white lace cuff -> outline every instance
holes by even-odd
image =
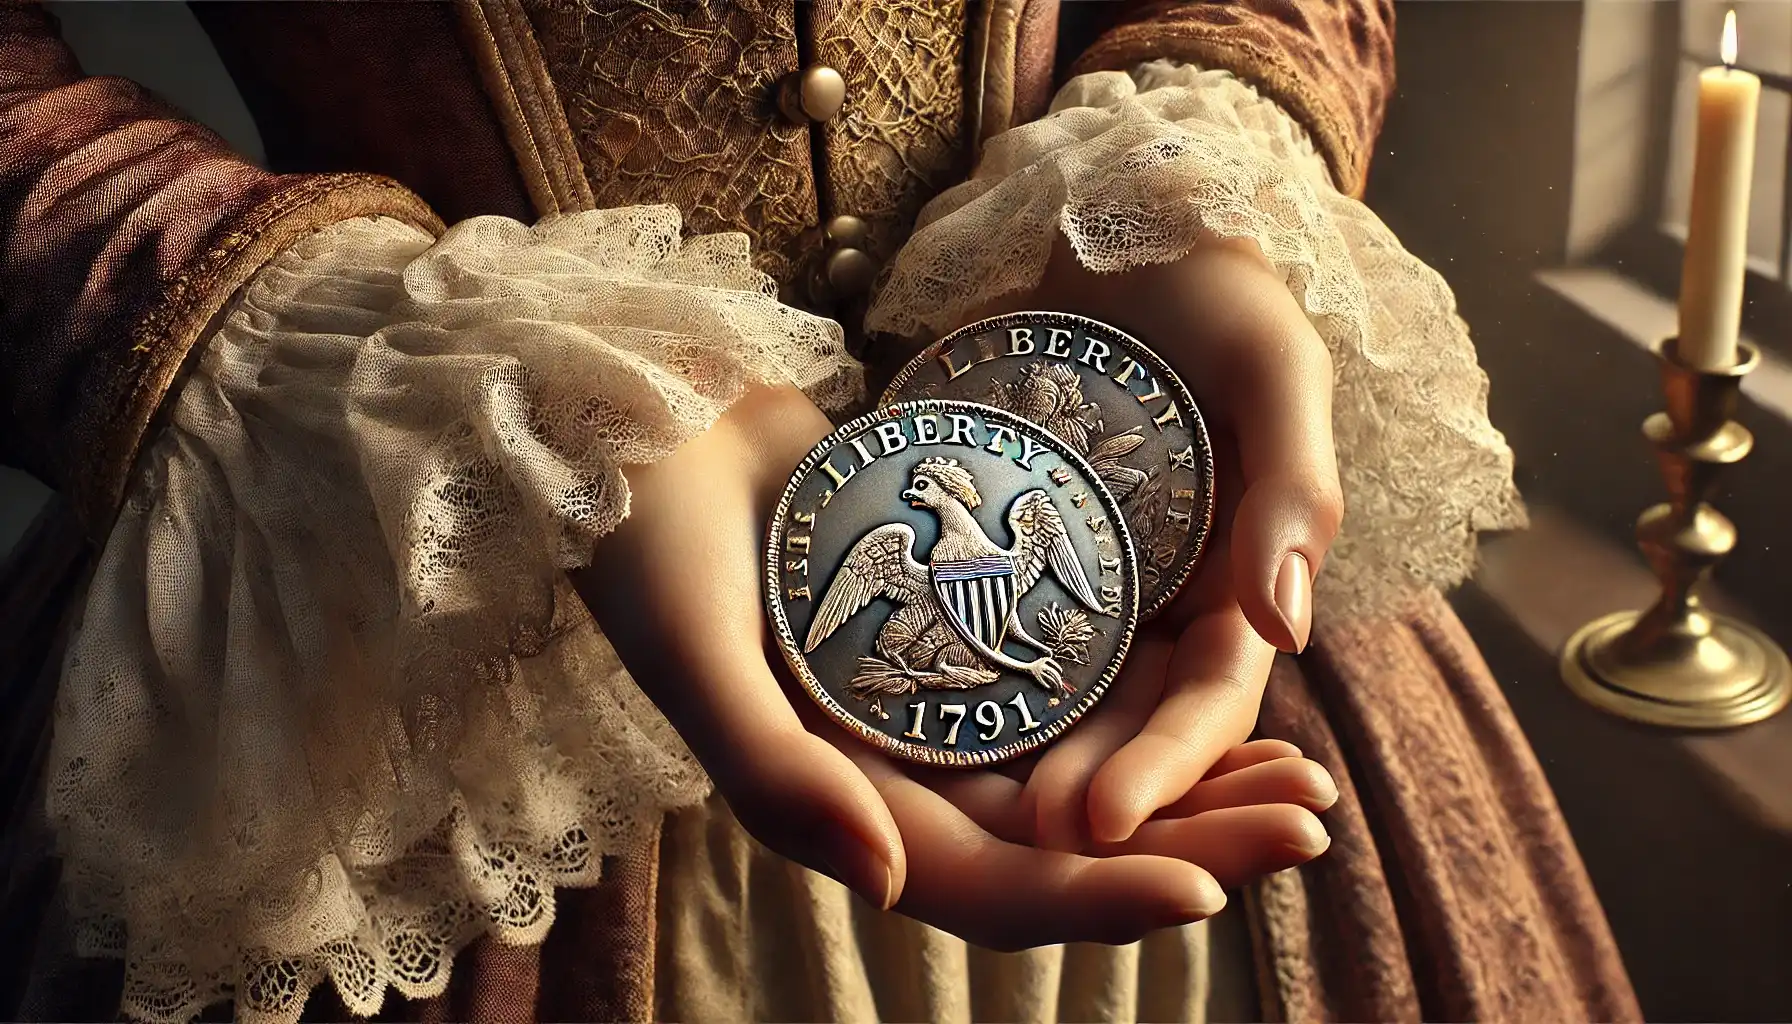
[[[257,276],[180,389],[99,563],[59,693],[48,799],[88,951],[127,959],[126,1013],[176,1021],[232,993],[243,1017],[295,1020],[312,985],[330,977],[352,1012],[374,1013],[388,985],[413,998],[442,991],[454,952],[480,933],[511,942],[539,941],[554,917],[553,886],[595,882],[601,861],[671,809],[700,801],[708,782],[658,711],[634,686],[563,577],[628,513],[622,466],[658,460],[707,427],[753,382],[800,385],[827,408],[855,401],[862,386],[836,324],[777,304],[771,281],[750,267],[744,235],[682,238],[676,209],[645,207],[553,218],[533,228],[495,216],[464,221],[438,241],[390,219],[351,220],[303,241]]]
[[[867,329],[905,336],[937,334],[960,324],[973,308],[1040,283],[1055,238],[1062,233],[1088,269],[1107,273],[1181,258],[1205,231],[1253,238],[1286,279],[1333,355],[1335,368],[1334,431],[1348,515],[1316,588],[1322,616],[1369,615],[1392,610],[1423,586],[1453,586],[1473,572],[1476,532],[1520,526],[1525,517],[1512,480],[1512,453],[1486,417],[1487,382],[1448,287],[1438,274],[1407,252],[1371,210],[1337,191],[1307,136],[1285,112],[1229,73],[1154,61],[1128,74],[1105,72],[1076,77],[1060,91],[1048,116],[990,139],[973,178],[925,207],[913,238],[892,264],[870,311]]]

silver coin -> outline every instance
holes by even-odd
[[[1035,422],[1083,455],[1118,500],[1137,549],[1142,588],[1141,619],[1149,618],[1169,603],[1197,565],[1210,532],[1214,503],[1213,451],[1203,417],[1186,387],[1163,360],[1138,340],[1110,326],[1085,317],[1053,312],[1023,312],[983,320],[951,333],[909,362],[895,377],[882,398],[883,404],[926,398],[966,400],[993,405]]]
[[[1137,623],[1139,588],[1134,550],[1118,505],[1088,463],[1062,442],[1018,416],[969,402],[921,401],[892,405],[844,425],[815,448],[795,470],[771,520],[765,561],[767,606],[780,647],[799,681],[829,714],[860,737],[900,757],[932,765],[971,766],[1001,762],[1042,746],[1066,731],[1099,700],[1119,671]]]

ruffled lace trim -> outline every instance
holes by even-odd
[[[1181,258],[1205,231],[1254,239],[1284,277],[1332,353],[1335,367],[1334,431],[1348,515],[1316,588],[1322,616],[1369,616],[1394,611],[1422,588],[1458,584],[1475,568],[1476,532],[1522,526],[1525,514],[1512,481],[1512,453],[1486,416],[1487,382],[1448,286],[1437,273],[1407,252],[1367,206],[1337,192],[1309,139],[1280,108],[1228,73],[1155,61],[1128,75],[1112,71],[1079,76],[1061,90],[1048,117],[991,139],[972,180],[937,197],[922,213],[914,237],[889,268],[868,317],[867,330],[911,337],[950,331],[980,305],[1039,284],[1056,236],[1064,236],[1087,268],[1108,273]]]
[[[595,883],[602,858],[707,793],[708,781],[655,707],[635,687],[563,578],[628,511],[623,465],[655,461],[709,426],[751,383],[797,384],[828,408],[857,402],[863,386],[836,324],[780,305],[738,234],[683,239],[676,209],[649,207],[573,215],[530,226],[489,216],[460,223],[438,242],[391,219],[351,220],[304,241],[259,274],[182,387],[101,558],[60,691],[47,799],[86,953],[126,959],[125,1014],[179,1021],[230,995],[245,1019],[296,1020],[312,985],[330,978],[353,1013],[377,1012],[388,986],[414,998],[442,992],[454,953],[482,933],[513,944],[539,941],[554,918],[554,887]]]

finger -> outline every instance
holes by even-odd
[[[915,781],[936,793],[985,831],[1007,842],[1033,845],[1033,814],[1024,794],[1025,783],[996,770],[963,770],[928,768],[907,768],[907,772]]]
[[[1263,805],[1212,810],[1198,816],[1149,822],[1126,842],[1096,848],[1103,856],[1148,855],[1179,858],[1205,867],[1224,888],[1235,888],[1268,874],[1305,864],[1329,849],[1331,840],[1318,818],[1305,808],[1290,805]]]
[[[1219,758],[1202,781],[1211,780],[1260,763],[1281,758],[1298,758],[1303,756],[1302,751],[1292,743],[1276,739],[1261,739],[1250,741],[1233,748]]]
[[[1172,856],[1122,854],[1098,859],[1009,843],[984,831],[940,796],[886,763],[860,753],[855,759],[876,785],[902,829],[908,858],[906,883],[896,910],[986,948],[1006,951],[1076,941],[1122,944],[1132,942],[1155,930],[1204,919],[1225,906],[1224,893],[1210,872]]]
[[[883,798],[858,766],[832,743],[803,727],[775,679],[761,666],[760,679],[742,688],[760,693],[780,710],[762,714],[757,721],[739,721],[726,706],[714,711],[711,723],[686,735],[702,738],[687,741],[742,826],[762,844],[786,857],[839,880],[876,907],[887,909],[896,901],[907,866],[901,833]]]
[[[1181,278],[1187,282],[1185,300],[1205,312],[1196,329],[1200,338],[1177,349],[1194,382],[1223,380],[1226,386],[1202,391],[1203,406],[1235,438],[1244,490],[1233,520],[1232,562],[1239,602],[1258,631],[1280,649],[1298,652],[1310,636],[1311,582],[1337,532],[1344,513],[1332,429],[1333,364],[1327,349],[1298,300],[1253,244],[1231,241],[1198,246]]]
[[[1263,777],[1251,773],[1255,766],[1272,766],[1283,760],[1301,762],[1300,748],[1283,740],[1267,739],[1248,742],[1227,752],[1189,794],[1158,813],[1158,817],[1185,817],[1217,808],[1254,804],[1292,803],[1320,812],[1336,801],[1336,787],[1322,767],[1309,761],[1310,769],[1280,767]],[[1087,826],[1079,826],[1085,841],[1074,850],[1050,845],[1039,838],[1037,799],[1024,791],[1033,787],[994,771],[970,771],[917,767],[907,769],[909,776],[940,795],[980,827],[1003,840],[1078,853],[1086,848]],[[1087,819],[1081,792],[1071,817],[1079,824]],[[1251,776],[1246,782],[1209,791],[1217,783],[1230,783],[1233,775]],[[1049,750],[1056,751],[1078,733],[1074,733]]]
[[[1255,628],[1277,648],[1293,653],[1304,648],[1311,634],[1311,583],[1340,527],[1344,512],[1331,427],[1332,362],[1304,315],[1287,323],[1267,315],[1251,334],[1240,335],[1232,358],[1239,369],[1229,383],[1220,415],[1235,440],[1244,489],[1231,520],[1231,564],[1238,601]],[[1281,331],[1294,336],[1278,344],[1273,336]]]
[[[1300,757],[1282,757],[1242,768],[1199,783],[1184,796],[1158,812],[1157,818],[1190,817],[1221,808],[1271,804],[1292,804],[1317,813],[1328,809],[1338,800],[1338,790],[1329,772],[1319,763]]]
[[[874,905],[887,909],[894,901],[906,869],[901,835],[881,796],[859,768],[835,746],[804,727],[783,687],[762,658],[730,656],[716,649],[679,667],[680,682],[667,693],[663,677],[644,685],[705,769],[742,826],[763,844],[790,859],[838,879]],[[637,671],[636,679],[655,678]]]
[[[1136,642],[1110,693],[1082,723],[1044,753],[1029,777],[1023,794],[1021,812],[1030,816],[1029,840],[1043,848],[1067,852],[1082,851],[1090,841],[1088,787],[1106,760],[1137,735],[1162,697],[1165,675],[1174,646],[1167,638],[1148,634]]]
[[[1189,624],[1177,641],[1167,672],[1164,697],[1140,732],[1101,766],[1088,788],[1088,814],[1093,837],[1102,842],[1122,841],[1157,811],[1185,795],[1230,750],[1244,742],[1253,728],[1274,653],[1234,606],[1206,612]]]
[[[766,659],[766,624],[758,597],[760,537],[755,526],[756,482],[722,475],[709,488],[710,514],[689,519],[681,530],[654,529],[646,517],[628,520],[601,545],[592,567],[573,579],[598,622],[701,624],[701,640],[668,639],[665,629],[606,629],[606,633],[635,680],[662,711],[709,774],[744,827],[765,845],[810,867],[832,874],[876,905],[889,905],[903,870],[901,835],[876,789],[848,759],[804,729]],[[678,475],[687,460],[707,466],[741,453],[738,433],[719,427],[698,436],[664,462],[635,473],[629,483],[642,508],[663,508],[685,499]],[[618,579],[635,581],[633,586],[612,585]]]
[[[746,830],[764,845],[788,858],[837,879],[878,908],[887,910],[897,898],[906,869],[904,849],[899,829],[880,796],[855,766],[828,743],[806,733],[786,737],[778,756],[786,765],[712,776],[729,807]]]

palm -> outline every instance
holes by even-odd
[[[825,717],[807,696],[791,687],[760,610],[758,570],[763,525],[790,468],[828,429],[827,421],[797,394],[746,399],[719,424],[661,464],[628,472],[635,508],[621,530],[600,544],[592,567],[573,579],[635,678],[672,721],[748,831],[775,851],[842,880],[876,904],[896,903],[903,912],[984,946],[1008,948],[1067,941],[1132,941],[1149,930],[1203,918],[1224,906],[1223,885],[1273,867],[1263,856],[1287,856],[1289,833],[1252,835],[1243,843],[1220,811],[1197,815],[1093,856],[1039,849],[994,807],[1014,804],[1020,784],[992,772],[956,774],[950,786],[929,788]],[[1266,785],[1310,765],[1284,745],[1251,745],[1232,758],[1234,771],[1182,794],[1214,808],[1260,803]],[[1258,850],[1255,863],[1227,863],[1228,850]]]
[[[1103,851],[1128,838],[1144,820],[1176,821],[1207,808],[1197,790],[1227,754],[1244,743],[1253,728],[1273,649],[1254,635],[1240,652],[1235,638],[1248,630],[1233,589],[1228,542],[1235,500],[1220,506],[1215,532],[1201,566],[1168,608],[1142,626],[1113,691],[1082,724],[1044,752],[1004,767],[998,781],[937,771],[920,776],[993,829],[1020,841],[1065,851]],[[1333,790],[1308,761],[1271,770],[1294,773],[1262,788],[1263,805],[1225,808],[1220,818],[1243,827],[1241,834],[1323,843],[1323,830],[1311,814],[1329,804]],[[1201,863],[1228,884],[1241,883],[1264,871],[1288,866],[1272,852],[1237,843],[1215,849],[1215,860]],[[1236,495],[1236,459],[1223,450],[1218,464],[1224,494]]]
[[[1303,311],[1252,243],[1212,240],[1178,262],[1106,277],[1087,273],[1061,245],[1039,290],[975,311],[976,318],[1038,307],[1078,313],[1114,324],[1149,341],[1195,392],[1213,432],[1217,474],[1214,530],[1200,568],[1171,605],[1143,627],[1113,693],[1090,719],[1034,761],[1007,770],[1019,790],[1010,826],[1046,848],[1099,851],[1125,839],[1164,831],[1153,819],[1201,807],[1193,789],[1253,730],[1276,646],[1293,651],[1306,643],[1305,593],[1342,516],[1330,430],[1330,361]],[[1231,807],[1241,834],[1298,834],[1320,849],[1326,840],[1316,818],[1299,806]],[[970,804],[983,796],[972,783],[940,779],[935,783]],[[1291,616],[1280,605],[1300,604]]]

